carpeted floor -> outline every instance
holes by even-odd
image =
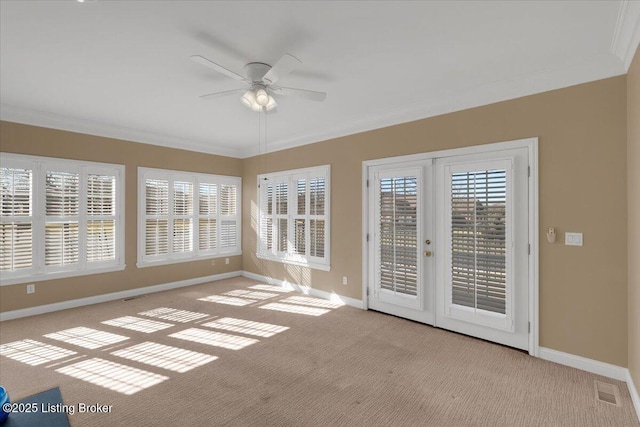
[[[375,312],[368,312],[291,292],[281,292],[249,279],[237,278],[154,294],[127,301],[116,301],[0,323],[0,381],[14,401],[59,385],[65,403],[75,409],[69,417],[71,426],[266,426],[380,425],[385,426],[638,426],[626,384],[531,357],[523,352]],[[594,380],[617,384],[623,404],[619,407],[595,401]],[[78,413],[81,405],[111,405],[108,413]]]

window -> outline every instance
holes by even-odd
[[[318,167],[273,173],[258,176],[259,197],[258,203],[259,207],[258,257],[271,260],[307,266],[324,270],[330,270],[329,247],[329,191],[330,165]]]
[[[241,221],[240,208],[241,178],[144,168],[139,168],[139,228],[138,263],[139,267],[186,261],[192,261],[203,257],[210,258],[226,255],[240,255],[240,233]]]
[[[124,166],[2,153],[0,170],[1,202],[0,225],[0,270],[2,274],[2,285],[119,270],[124,269],[122,213],[124,209],[122,184],[124,177]]]

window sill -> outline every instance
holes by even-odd
[[[138,261],[136,265],[138,269],[139,268],[143,268],[160,266],[180,263],[201,261],[242,255],[242,251],[233,251],[235,252],[224,253],[212,255],[207,255],[195,257],[181,258],[167,260],[149,261]]]
[[[67,278],[73,277],[91,275],[125,270],[126,265],[122,265],[118,265],[107,267],[96,268],[81,270],[65,271],[61,272],[38,274],[32,274],[24,276],[18,276],[0,280],[0,286],[4,286],[45,281]]]
[[[269,257],[262,255],[258,254],[257,257],[259,259],[271,261],[286,264],[299,266],[323,271],[330,271],[331,267],[330,265],[315,263],[308,263],[282,259],[281,258]]]

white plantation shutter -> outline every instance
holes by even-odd
[[[194,195],[193,191],[194,183],[182,181],[173,181],[173,221],[172,225],[173,233],[173,253],[190,252],[193,250],[193,215]]]
[[[123,265],[120,254],[123,236],[119,226],[122,208],[117,205],[124,166],[116,165],[10,154],[2,153],[1,178],[0,267],[2,283],[21,283],[22,277],[32,280],[53,277],[57,278],[90,273],[94,270],[113,271]]]
[[[309,256],[317,258],[325,258],[325,241],[327,232],[326,227],[326,210],[325,206],[326,194],[326,181],[325,177],[314,177],[310,179],[309,192],[309,200],[310,210],[309,215],[310,221],[310,245]]]
[[[507,314],[507,296],[509,284],[507,267],[511,250],[508,244],[511,224],[508,220],[511,201],[508,196],[509,181],[507,168],[494,168],[480,169],[476,166],[470,170],[450,172],[450,176],[451,238],[450,269],[451,288],[450,303],[456,305],[487,311],[503,315]]]
[[[157,256],[169,253],[169,231],[168,224],[169,210],[168,206],[169,202],[169,184],[168,180],[154,179],[146,179],[145,186],[145,255],[152,256]]]
[[[45,266],[65,266],[78,263],[79,259],[80,181],[80,174],[74,172],[46,171],[45,178]]]
[[[33,205],[32,192],[33,170],[26,168],[18,168],[2,167],[0,178],[1,204],[0,221],[0,271],[4,272],[15,271],[27,271],[33,268]]]
[[[395,176],[391,177],[380,177],[378,182],[379,211],[377,215],[378,220],[377,229],[380,244],[378,258],[378,288],[413,296],[417,295],[418,260],[417,258],[418,228],[417,206],[418,200],[417,185],[417,176]]]
[[[293,198],[296,206],[295,211],[292,215],[293,227],[293,237],[291,250],[294,255],[306,255],[306,232],[308,220],[307,217],[308,191],[306,178],[293,178],[293,190],[295,194]]]
[[[108,173],[88,173],[87,178],[86,200],[87,218],[86,232],[87,236],[86,258],[87,262],[94,263],[112,260],[116,259],[116,220],[117,216],[116,205],[116,176]]]
[[[277,182],[275,185],[275,193],[274,197],[275,207],[275,214],[276,226],[275,230],[276,236],[275,240],[276,242],[276,252],[285,253],[288,251],[288,182]]]
[[[238,206],[238,187],[234,184],[220,184],[220,247],[221,251],[226,252],[232,250],[237,250],[239,247],[239,219],[237,214]]]
[[[258,253],[259,257],[320,268],[329,269],[328,233],[328,214],[329,166],[324,166],[293,171],[278,172],[258,177],[259,189],[259,232]]]
[[[269,254],[274,252],[274,237],[273,233],[274,221],[274,188],[273,181],[264,177],[262,180],[259,180],[259,202],[260,206],[259,211],[260,212],[259,217],[260,224],[259,225],[260,232],[259,237],[259,245],[258,254]]]
[[[217,248],[217,221],[218,203],[217,184],[213,183],[201,183],[199,185],[199,226],[198,230],[199,240],[199,249],[202,251],[215,251]]]
[[[139,168],[140,181],[145,183],[138,191],[145,195],[140,207],[141,211],[140,222],[144,227],[139,236],[140,243],[138,256],[139,266],[191,260],[197,257],[236,253],[240,251],[240,207],[239,203],[241,182],[239,178],[171,171],[155,169]]]

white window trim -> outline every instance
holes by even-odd
[[[138,167],[138,208],[137,267],[142,268],[211,259],[241,255],[242,229],[242,178],[238,177],[161,169]],[[192,239],[193,251],[188,253],[169,254],[166,258],[145,259],[145,236],[146,190],[145,186],[146,178],[164,179],[169,180],[169,200],[171,200],[172,184],[173,180],[189,181],[193,183],[194,200],[193,205],[193,234]],[[216,184],[218,189],[218,204],[220,204],[220,185],[236,185],[236,222],[237,246],[228,250],[198,250],[198,222],[200,218],[198,207],[199,186],[200,182]],[[219,227],[223,216],[217,209],[218,245],[220,240]],[[169,219],[171,219],[171,204],[169,204]]]
[[[32,194],[33,268],[24,273],[20,271],[1,273],[0,286],[4,286],[104,273],[124,270],[126,268],[124,251],[125,225],[124,217],[125,185],[125,165],[103,163],[88,161],[81,161],[58,158],[7,153],[3,152],[0,161],[1,167],[12,167],[16,166],[33,169]],[[77,266],[72,266],[59,271],[51,268],[46,271],[44,265],[45,227],[45,201],[44,176],[45,170],[54,168],[59,165],[64,172],[75,168],[80,174],[80,216],[85,222],[90,216],[82,212],[87,195],[86,190],[86,175],[97,171],[114,173],[116,178],[115,257],[114,261],[87,263],[84,258],[86,247],[86,238],[84,230],[79,230],[80,245],[79,250],[79,262]]]
[[[257,200],[258,212],[257,248],[256,252],[257,258],[291,265],[295,265],[329,272],[331,268],[330,257],[331,244],[330,239],[331,195],[331,169],[329,165],[282,171],[258,175],[257,180]],[[261,240],[262,232],[262,213],[260,209],[262,205],[262,193],[260,185],[265,180],[285,180],[289,183],[287,188],[288,198],[287,208],[288,230],[292,230],[293,219],[300,215],[291,211],[292,206],[297,206],[297,203],[292,203],[292,193],[297,191],[293,184],[294,180],[303,177],[325,177],[325,237],[324,258],[320,258],[308,256],[304,261],[301,256],[292,254],[288,252],[265,253],[263,244]],[[275,197],[275,186],[274,193],[273,209],[276,210]],[[304,247],[310,248],[308,238]],[[288,232],[287,237],[291,238],[292,234]],[[306,215],[310,214],[307,206]],[[276,238],[272,244],[277,245]]]

